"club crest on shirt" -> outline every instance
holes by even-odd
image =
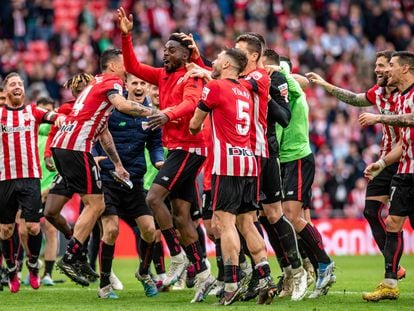
[[[25,121],[29,121],[30,119],[30,114],[28,113],[23,113],[23,116]]]
[[[207,100],[206,99],[210,91],[210,89],[206,87],[204,87],[202,91],[201,99],[203,100]]]
[[[260,80],[263,76],[260,72],[256,71],[252,72],[249,75],[249,77],[253,78],[255,80]]]

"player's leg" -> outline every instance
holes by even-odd
[[[45,238],[45,243],[46,241],[44,255],[45,267],[44,274],[42,278],[42,285],[53,286],[54,284],[52,277],[53,268],[56,260],[58,245],[57,229],[49,222],[45,219],[43,227],[43,230]]]

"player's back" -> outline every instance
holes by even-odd
[[[105,74],[96,76],[93,82],[85,88],[76,100],[71,112],[58,132],[53,140],[52,147],[66,149],[91,152],[91,149],[97,137],[105,127],[108,119],[111,114],[113,107],[107,98],[111,94],[118,93],[122,95],[123,83],[119,77],[112,75]]]

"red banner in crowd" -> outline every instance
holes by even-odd
[[[364,255],[379,254],[379,251],[372,236],[368,223],[364,220],[352,219],[331,219],[327,220],[315,220],[314,222],[322,236],[325,247],[328,253],[334,255]],[[135,238],[130,228],[124,222],[120,222],[120,234],[117,241],[115,255],[119,257],[124,257],[137,256],[135,245]],[[407,221],[404,227],[405,253],[414,253],[414,232]],[[207,251],[208,255],[215,256],[215,248],[213,243],[207,239]],[[273,250],[267,242],[269,253],[273,255]],[[164,248],[168,253],[168,247]]]
[[[314,222],[322,236],[325,248],[330,255],[366,255],[379,254],[379,250],[373,238],[368,223],[362,219],[328,219],[326,220],[315,220]],[[135,237],[131,229],[122,220],[120,223],[120,233],[116,245],[116,251],[115,255],[119,257],[133,257],[137,256],[135,244]],[[80,197],[76,195],[63,209],[63,214],[71,224],[78,218]],[[404,252],[410,254],[414,253],[414,231],[407,220],[404,227]],[[207,251],[208,255],[215,255],[215,246],[207,237]],[[273,250],[267,240],[268,253],[273,254]],[[168,253],[168,247],[164,248]]]

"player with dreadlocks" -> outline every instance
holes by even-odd
[[[57,229],[62,232],[69,241],[73,234],[72,229],[65,219],[60,213],[63,207],[71,198],[73,194],[66,190],[61,176],[58,173],[55,177],[51,186],[46,200],[44,214],[45,218]],[[56,111],[65,115],[69,115],[77,98],[83,90],[94,78],[92,75],[85,73],[79,73],[74,76],[65,82],[64,87],[70,89],[74,98],[61,105]],[[57,126],[53,126],[48,136],[44,154],[46,166],[49,171],[56,171],[56,169],[52,157],[52,153],[50,147],[54,137],[58,130]],[[87,261],[87,248],[88,242],[84,243],[85,247],[82,253],[81,270],[84,276],[91,281],[95,281],[99,276],[90,266]]]

